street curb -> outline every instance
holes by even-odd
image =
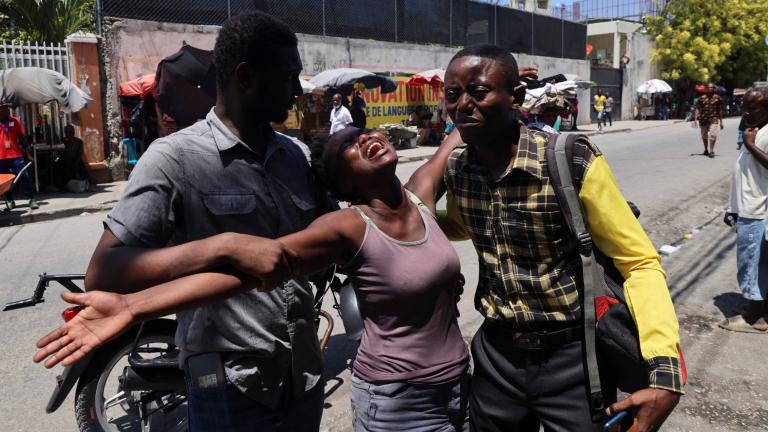
[[[614,129],[606,131],[597,131],[585,133],[583,135],[587,136],[591,136],[608,134],[624,132],[631,132],[634,130],[630,128],[625,128],[623,129]]]
[[[400,157],[398,158],[398,162],[406,163],[410,162],[414,162],[424,160],[426,160],[432,157],[432,155],[426,155],[422,156],[418,156]]]
[[[111,209],[117,202],[117,200],[113,200],[93,205],[62,209],[50,211],[37,211],[29,212],[18,215],[12,215],[0,214],[0,227],[8,227],[17,225],[55,220],[79,215],[83,213],[96,213]]]

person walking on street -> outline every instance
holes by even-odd
[[[719,129],[723,129],[723,103],[721,98],[716,92],[716,88],[715,84],[710,82],[707,87],[707,93],[701,96],[695,106],[694,121],[698,121],[704,148],[703,155],[712,158],[715,156],[714,149],[717,138],[719,123]]]
[[[304,229],[332,205],[316,187],[305,154],[295,142],[271,129],[270,122],[283,123],[301,90],[299,75],[302,69],[295,33],[285,24],[262,12],[230,17],[220,30],[212,53],[216,65],[217,101],[204,120],[153,142],[135,167],[121,199],[107,216],[104,231],[89,264],[85,280],[86,291],[136,292],[206,268],[207,264],[195,250],[180,259],[161,259],[163,249],[227,232],[256,235],[272,239]],[[303,277],[286,281],[267,293],[245,291],[216,303],[177,313],[176,345],[181,349],[179,362],[186,375],[189,428],[191,432],[264,430],[317,432],[320,424],[323,398],[322,359],[314,326],[313,291]],[[229,267],[230,274],[242,274],[234,267]]]
[[[612,112],[614,103],[614,99],[609,95],[605,101],[605,105],[604,112],[605,110],[604,118],[608,121],[610,126],[612,126]]]
[[[19,118],[12,116],[10,111],[11,105],[7,103],[0,102],[0,173],[19,175],[27,161],[25,132],[22,123]],[[19,184],[22,190],[29,200],[29,209],[35,209],[39,208],[33,185],[27,170],[21,173]],[[13,197],[13,189],[5,194],[6,206],[6,210],[11,210],[15,208],[15,201]]]
[[[548,135],[525,128],[519,123],[519,83],[517,63],[507,50],[495,46],[483,45],[460,50],[449,63],[445,76],[446,106],[468,148],[452,151],[445,171],[430,173],[437,178],[443,176],[449,192],[453,194],[464,224],[478,254],[480,273],[475,305],[486,319],[472,340],[471,349],[475,367],[470,398],[470,420],[475,431],[538,431],[542,424],[545,431],[600,431],[603,425],[593,420],[583,357],[583,328],[579,244],[568,232],[549,174],[545,153]],[[626,281],[623,287],[639,332],[640,349],[647,366],[649,386],[609,406],[604,415],[610,416],[622,410],[631,410],[637,431],[650,431],[660,426],[677,404],[684,391],[683,374],[680,366],[678,323],[657,252],[624,199],[603,156],[587,138],[579,138],[574,145],[572,162],[576,186],[587,217],[587,227],[597,247],[612,259]]]
[[[605,104],[607,99],[600,89],[598,89],[597,93],[594,97],[593,106],[597,114],[598,130],[602,130],[604,121],[605,109]]]
[[[331,135],[342,130],[353,123],[353,119],[349,110],[342,103],[342,99],[343,97],[341,93],[337,93],[332,96],[332,107],[330,117],[331,126],[329,132]]]
[[[765,238],[766,226],[765,220],[768,208],[768,126],[768,88],[750,89],[744,98],[743,118],[747,128],[744,133],[744,142],[735,166],[731,183],[729,203],[724,220],[727,225],[736,227],[737,237],[737,280],[747,304],[743,313],[733,317],[728,317],[718,325],[727,330],[756,333],[768,333],[768,324],[764,317],[766,310],[766,296],[768,292],[768,243]]]

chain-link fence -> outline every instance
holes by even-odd
[[[264,11],[282,20],[298,33],[380,40],[381,41],[462,46],[483,43],[492,43],[508,49],[513,52],[554,57],[581,59],[585,58],[586,26],[557,17],[536,14],[501,6],[464,0],[131,0],[101,0],[101,16],[108,17],[204,25],[220,25],[230,16],[257,10]]]

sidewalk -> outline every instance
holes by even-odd
[[[84,213],[94,213],[111,209],[120,198],[127,181],[121,181],[97,185],[96,191],[77,194],[65,192],[57,193],[42,193],[37,195],[40,206],[37,210],[29,209],[26,199],[18,192],[15,197],[17,206],[13,211],[0,211],[0,228],[16,225],[50,220],[75,216]],[[411,149],[398,150],[398,154],[402,163],[426,160],[434,154],[438,147],[418,147]],[[0,209],[4,209],[4,201],[0,197]]]
[[[11,211],[0,211],[0,227],[5,227],[15,225],[49,220],[74,216],[84,213],[94,213],[110,209],[119,200],[126,182],[122,181],[97,185],[94,192],[74,193],[65,192],[55,193],[42,193],[37,195],[40,208],[36,210],[29,209],[27,200],[19,193],[15,194],[16,208]],[[0,199],[0,206],[5,210],[4,201]]]
[[[26,200],[17,194],[17,208],[9,212],[0,210],[0,227],[43,221],[74,216],[84,213],[91,213],[108,210],[120,199],[126,181],[98,185],[96,191],[79,194],[69,193],[59,193],[39,194],[40,209],[34,210],[28,209]],[[593,135],[620,132],[628,132],[671,125],[680,122],[679,120],[659,121],[652,120],[644,121],[615,121],[612,127],[604,128],[603,132],[598,132],[596,124],[580,126],[578,132],[589,136]],[[437,151],[438,147],[432,146],[398,150],[399,163],[418,162],[428,159]]]
[[[622,120],[614,121],[611,126],[604,127],[602,131],[598,131],[597,123],[594,123],[586,125],[579,125],[577,133],[582,133],[588,136],[611,133],[636,131],[672,125],[683,122],[685,120],[674,119],[676,120]]]

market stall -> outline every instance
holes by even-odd
[[[53,70],[35,67],[24,67],[0,70],[0,102],[9,103],[16,108],[16,112],[28,134],[28,140],[31,144],[34,172],[35,190],[40,191],[40,158],[47,158],[47,183],[52,185],[54,177],[54,166],[55,152],[64,150],[64,144],[59,142],[65,125],[72,123],[72,114],[79,111],[92,101],[91,97],[63,75]]]
[[[665,119],[669,117],[669,105],[667,101],[667,95],[673,91],[670,85],[664,81],[659,79],[652,79],[645,82],[638,87],[636,91],[638,95],[635,117],[642,120],[652,119]]]

